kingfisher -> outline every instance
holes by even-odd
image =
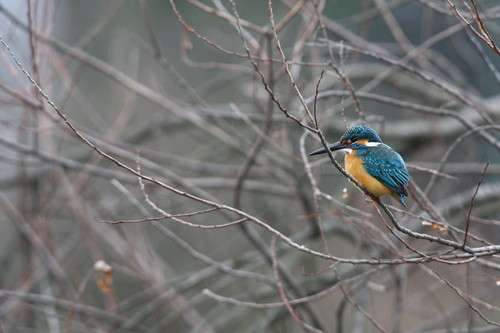
[[[349,128],[341,137],[339,141],[327,146],[330,151],[335,151],[340,150],[346,152],[344,162],[346,171],[362,185],[369,193],[378,198],[385,195],[390,195],[396,200],[406,207],[403,197],[408,195],[405,186],[410,182],[410,176],[405,166],[404,160],[397,152],[387,145],[383,143],[378,134],[371,127],[364,125],[358,125]],[[325,148],[321,148],[310,153],[309,156],[322,154],[327,152]]]

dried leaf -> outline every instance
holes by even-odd
[[[448,229],[446,225],[441,225],[431,221],[422,221],[422,225],[426,226],[430,226],[432,229],[442,231],[446,231]]]
[[[113,274],[113,270],[111,266],[102,260],[100,260],[95,262],[94,266],[94,270],[98,272],[99,277],[97,277],[96,282],[99,287],[103,293],[108,293],[112,290]]]

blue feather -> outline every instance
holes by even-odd
[[[366,170],[370,175],[392,190],[397,193],[401,200],[403,195],[407,196],[408,194],[404,186],[410,182],[410,175],[406,169],[405,164],[402,158],[398,153],[388,146],[381,143],[380,145],[372,147],[360,146],[356,153],[356,156],[362,158],[363,163]]]

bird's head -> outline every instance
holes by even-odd
[[[358,125],[350,128],[341,136],[340,140],[334,143],[327,146],[330,151],[334,151],[341,150],[348,152],[372,146],[376,146],[382,143],[382,141],[376,132],[371,127],[364,125]],[[321,148],[308,154],[310,156],[322,154],[326,152],[325,148]]]

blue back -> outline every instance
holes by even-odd
[[[382,143],[377,146],[369,147],[357,144],[351,148],[357,149],[355,156],[362,158],[363,163],[366,170],[370,175],[395,192],[399,195],[408,195],[404,186],[410,182],[410,175],[406,169],[405,164],[402,158],[398,153],[388,146]]]

